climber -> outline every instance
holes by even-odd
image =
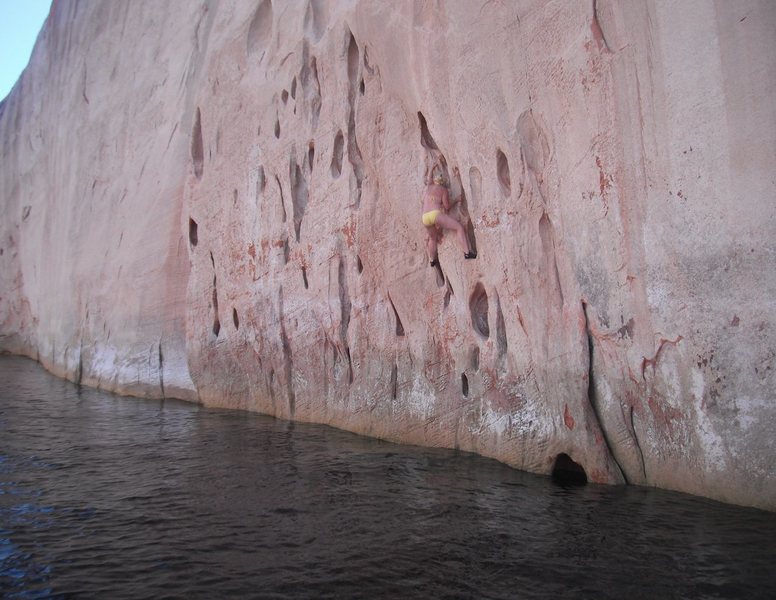
[[[450,209],[450,203],[448,191],[444,184],[444,178],[441,173],[435,173],[432,181],[426,180],[426,186],[423,198],[423,206],[422,223],[426,227],[427,237],[426,245],[431,267],[438,266],[437,241],[437,227],[456,231],[459,244],[464,252],[464,259],[473,259],[477,257],[476,253],[471,250],[466,234],[462,225],[452,217],[446,214]]]

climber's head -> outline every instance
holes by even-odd
[[[444,181],[443,175],[439,173],[437,173],[434,177],[433,179],[434,183],[438,185],[442,185]]]

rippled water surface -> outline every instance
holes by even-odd
[[[318,426],[295,425],[252,414],[210,410],[182,402],[138,400],[78,387],[50,376],[31,360],[0,356],[0,592],[7,598],[204,598],[227,597],[272,598],[776,598],[776,518],[773,514],[656,490],[605,486],[565,487],[472,455],[393,445]]]

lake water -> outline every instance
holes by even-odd
[[[207,409],[185,402],[140,400],[82,388],[53,377],[29,359],[0,356],[0,591],[3,598],[597,598],[776,598],[776,514],[728,505],[676,493],[635,487],[561,486],[548,478],[522,473],[487,459],[461,453],[395,445],[320,426],[294,424],[248,413]]]

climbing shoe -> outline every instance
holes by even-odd
[[[431,261],[430,264],[431,267],[435,267],[439,265],[438,259],[435,259]]]
[[[471,252],[465,253],[464,256],[465,259],[474,259],[477,257],[477,253],[472,251]]]

